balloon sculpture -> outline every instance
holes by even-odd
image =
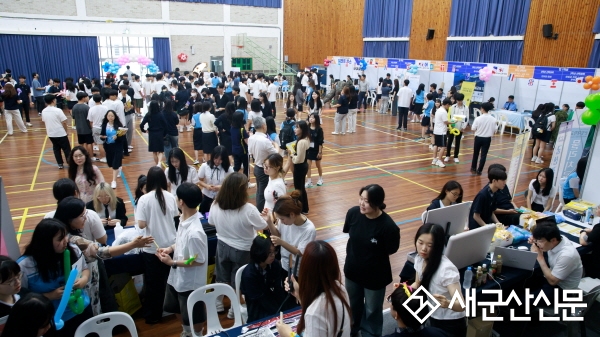
[[[59,331],[64,325],[64,321],[61,319],[67,304],[72,312],[77,315],[82,313],[87,305],[89,305],[90,300],[86,293],[79,289],[72,291],[73,287],[78,275],[78,271],[76,267],[71,270],[70,252],[67,248],[63,253],[63,259],[64,275],[67,280],[61,300],[55,314],[54,319],[56,327]]]
[[[116,74],[120,68],[128,63],[133,62],[137,62],[142,65],[147,67],[148,71],[153,74],[158,73],[159,69],[157,65],[152,60],[145,56],[139,55],[138,56],[125,54],[116,59],[114,63],[104,62],[102,68],[104,72],[110,72]],[[187,54],[186,59],[187,61]]]
[[[324,66],[327,67],[330,65],[331,61],[332,60],[324,59]]]
[[[586,76],[585,81],[584,85],[583,83],[583,88],[587,90],[591,89],[592,90],[599,90],[600,88],[600,76]]]
[[[359,63],[359,67],[362,71],[366,70],[367,66],[367,62],[363,59],[361,59]]]
[[[492,68],[486,66],[486,67],[483,68],[479,70],[479,79],[485,82],[489,81],[493,73],[493,72]]]
[[[177,59],[178,58],[180,62],[186,62],[188,57],[185,53],[181,53],[177,55]]]
[[[419,67],[417,64],[411,64],[408,69],[407,72],[411,74],[416,75],[418,73]]]
[[[597,125],[600,121],[600,93],[595,93],[587,96],[585,100],[585,104],[588,109],[582,115],[582,122],[587,125]]]

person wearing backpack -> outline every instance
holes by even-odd
[[[295,126],[296,122],[295,118],[296,114],[296,110],[292,108],[288,108],[286,111],[286,120],[283,121],[280,126],[280,133],[279,137],[280,141],[280,147],[283,151],[283,156],[286,157],[287,148],[287,144],[296,141],[295,130]],[[285,177],[290,169],[291,168],[293,173],[293,165],[291,165],[291,160],[288,159],[284,165],[283,169],[284,171],[282,179],[283,178],[285,181]]]
[[[546,103],[544,111],[536,121],[533,128],[536,132],[534,136],[536,143],[533,150],[533,156],[530,161],[540,164],[545,162],[541,159],[544,152],[546,146],[550,140],[552,133],[556,123],[556,116],[553,114],[555,106],[553,103]]]

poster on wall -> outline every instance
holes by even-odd
[[[431,71],[440,72],[446,72],[448,68],[448,62],[444,61],[430,61],[429,65]]]
[[[485,82],[479,79],[478,75],[473,75],[467,77],[465,73],[455,73],[454,81],[453,86],[459,85],[460,81],[462,80],[466,82],[471,82],[475,83],[474,85],[474,89],[471,101],[472,102],[482,103],[484,96]],[[462,88],[461,91],[462,93]]]
[[[408,86],[415,92],[417,90],[420,83],[420,76],[418,75],[408,74],[406,77],[409,81],[410,82]]]
[[[464,94],[464,102],[466,106],[469,106],[472,100],[473,95],[475,87],[475,82],[463,82],[460,93]]]
[[[509,65],[505,64],[490,64],[492,63],[486,65],[491,69],[492,69],[492,73],[493,75],[506,76],[508,75]]]
[[[535,97],[534,107],[536,107],[540,104],[543,104],[551,102],[557,105],[561,96],[564,82],[554,79],[550,80],[538,80],[539,83]]]
[[[508,173],[506,183],[511,194],[515,195],[517,186],[518,178],[521,172],[521,170],[523,159],[528,148],[527,144],[530,136],[530,132],[528,132],[517,135],[515,140],[509,168],[508,169]]]
[[[418,65],[419,69],[422,70],[430,70],[430,61],[424,60],[415,60],[415,64]]]
[[[534,69],[535,67],[534,66],[516,65],[509,65],[508,70],[508,74],[509,80],[513,80],[517,78],[523,78],[528,79],[533,78]]]

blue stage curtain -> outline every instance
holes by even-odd
[[[448,41],[447,44],[445,60],[449,61],[472,62],[489,63],[512,64],[519,65],[522,61],[524,41]]]
[[[479,54],[480,41],[447,41],[446,53],[445,60],[448,61],[474,62],[478,62]]]
[[[171,56],[171,51],[169,38],[153,38],[154,58],[153,60],[158,67],[161,72],[168,72],[172,71]]]
[[[408,58],[408,53],[409,41],[365,41],[363,44],[363,56],[366,57],[394,58]]]
[[[197,3],[225,4],[230,5],[250,6],[257,7],[282,8],[282,0],[169,0],[172,1]]]
[[[0,61],[3,70],[7,68],[12,70],[13,76],[16,80],[18,76],[25,75],[29,84],[33,72],[38,72],[43,83],[50,78],[58,78],[62,81],[69,76],[76,80],[84,75],[90,78],[99,78],[100,72],[100,64],[97,37],[28,35],[10,35],[0,34]]]
[[[593,33],[597,34],[600,33],[600,8],[599,6],[595,22],[593,29]]]
[[[413,0],[366,0],[364,12],[363,37],[406,37],[410,36],[413,2]]]
[[[530,9],[531,0],[452,0],[449,36],[507,36],[524,35],[526,30],[527,22]]]
[[[588,68],[600,68],[600,40],[594,40],[593,48],[588,63]]]

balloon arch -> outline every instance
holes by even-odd
[[[159,67],[152,60],[145,56],[141,55],[138,56],[126,54],[121,56],[112,63],[106,62],[105,61],[102,67],[103,71],[106,72],[117,73],[121,67],[128,63],[133,62],[137,62],[143,66],[147,67],[149,73],[154,74],[159,73]]]

